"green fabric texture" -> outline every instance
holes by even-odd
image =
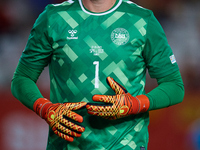
[[[149,110],[154,110],[163,108],[171,106],[179,103],[183,101],[184,93],[184,85],[182,80],[181,75],[179,71],[176,71],[176,72],[167,76],[162,78],[158,78],[157,81],[159,86],[148,93],[146,94],[150,101],[150,106]]]
[[[19,62],[18,66],[17,67],[12,80],[11,89],[12,94],[23,104],[30,109],[33,110],[33,105],[35,101],[39,98],[43,98],[43,97],[38,88],[36,84],[36,82],[38,78],[41,73],[42,70],[40,71],[31,68],[26,66]]]
[[[110,76],[126,88],[131,95],[134,96],[145,94],[146,72],[148,70],[151,77],[158,79],[159,86],[147,95],[150,99],[150,110],[161,108],[180,102],[182,97],[177,91],[181,93],[183,87],[180,81],[180,76],[171,74],[179,70],[178,66],[172,51],[168,43],[164,32],[161,26],[151,11],[143,8],[130,1],[124,0],[120,0],[108,11],[100,13],[94,13],[90,12],[84,8],[81,1],[76,0],[74,1],[66,1],[60,4],[52,5],[48,5],[45,10],[41,13],[33,26],[26,46],[21,57],[12,82],[12,94],[26,106],[31,109],[36,99],[43,97],[36,85],[37,80],[45,66],[49,66],[50,86],[50,101],[53,103],[76,102],[84,101],[93,103],[92,98],[93,94],[110,95],[115,94],[111,88],[106,84],[106,78]],[[88,115],[87,110],[83,109],[78,112],[84,119],[82,125],[87,128],[80,138],[76,138],[72,144],[59,138],[50,128],[47,147],[48,150],[69,149],[114,149],[139,150],[141,147],[147,149],[148,139],[149,112],[147,112],[113,121],[103,119],[99,117]],[[175,90],[177,94],[174,94]]]

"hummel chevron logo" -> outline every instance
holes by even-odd
[[[68,32],[70,35],[71,36],[66,38],[69,39],[78,39],[78,36],[75,37],[75,34],[79,31],[75,30],[68,30]]]

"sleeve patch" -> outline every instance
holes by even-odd
[[[172,64],[176,63],[176,59],[174,55],[171,55],[170,58]]]

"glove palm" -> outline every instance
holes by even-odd
[[[97,102],[103,102],[107,104],[103,105],[101,104],[91,103],[87,104],[86,108],[87,108],[89,114],[98,116],[102,117],[106,119],[113,120],[128,116],[134,114],[138,114],[138,113],[147,111],[149,107],[149,102],[148,98],[144,95],[141,95],[134,97],[129,93],[128,93],[126,89],[114,80],[113,78],[109,77],[107,79],[108,86],[109,85],[116,94],[116,95],[111,96],[107,95],[94,95],[92,99]]]
[[[74,137],[80,137],[82,132],[84,132],[85,128],[73,122],[79,122],[79,123],[83,122],[83,117],[72,111],[73,110],[77,110],[83,108],[86,104],[85,102],[73,103],[69,103],[59,104],[61,103],[52,104],[49,100],[40,98],[42,99],[38,99],[34,104],[34,109],[36,113],[44,119],[45,119],[56,135],[70,142],[74,141]]]

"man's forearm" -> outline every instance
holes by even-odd
[[[149,98],[150,102],[150,106],[149,110],[154,110],[163,108],[171,106],[179,103],[183,101],[184,93],[184,85],[179,71],[160,79],[157,79],[158,83],[158,87],[157,87],[145,95]]]
[[[19,62],[19,63],[14,74],[11,85],[11,91],[14,96],[22,103],[28,108],[33,110],[33,105],[36,100],[43,97],[38,88],[36,84],[36,82],[41,72],[34,69],[32,69],[26,66]]]

